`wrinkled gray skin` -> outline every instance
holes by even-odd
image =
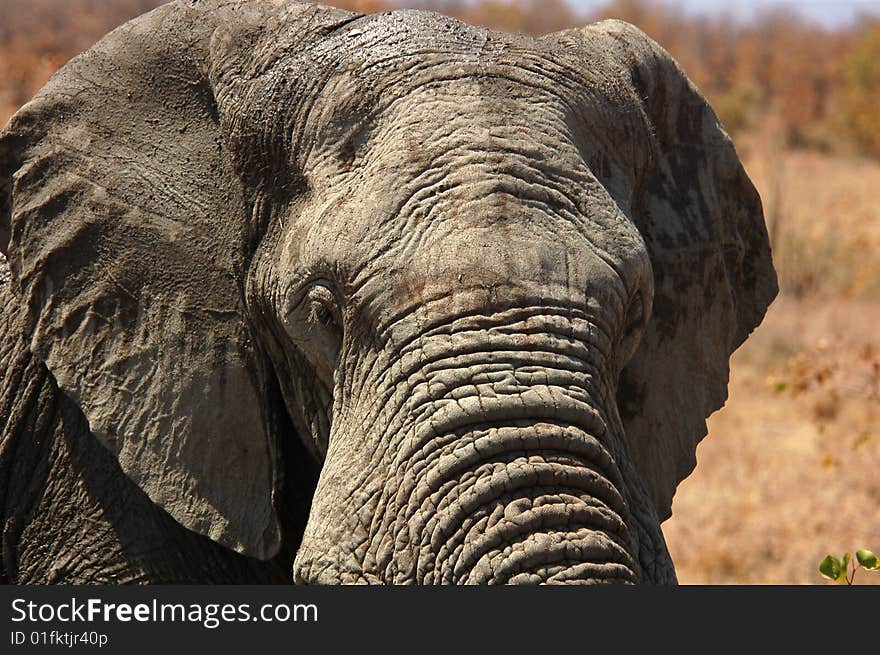
[[[62,69],[9,123],[0,139],[0,246],[10,266],[0,279],[0,496],[4,577],[11,582],[583,583],[588,582],[673,583],[676,577],[660,529],[678,482],[692,470],[707,416],[725,401],[729,355],[758,324],[777,290],[759,199],[710,107],[667,54],[637,29],[613,20],[536,39],[472,27],[437,14],[409,10],[365,17],[309,2],[173,2],[120,28]]]

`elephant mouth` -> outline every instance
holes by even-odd
[[[636,582],[636,577],[626,520],[627,511],[615,462],[601,442],[578,427],[547,421],[520,420],[509,424],[472,426],[447,433],[440,448],[409,460],[402,485],[388,505],[398,508],[387,530],[392,542],[381,550],[387,555],[376,562],[386,580],[401,583],[414,580],[422,584],[476,584]]]

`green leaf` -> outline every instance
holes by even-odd
[[[880,564],[878,564],[878,558],[874,553],[868,550],[862,549],[856,551],[856,557],[859,564],[867,570],[880,570]]]
[[[848,567],[851,559],[851,555],[848,551],[844,556],[841,567],[841,571],[836,581],[839,584],[847,584],[847,577]]]
[[[822,575],[830,580],[837,581],[840,575],[841,569],[841,561],[836,557],[830,554],[822,560],[819,566],[819,570]]]

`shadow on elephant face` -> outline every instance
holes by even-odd
[[[0,246],[8,256],[32,347],[131,480],[184,527],[261,560],[297,548],[295,578],[303,582],[477,582],[670,581],[675,577],[659,528],[678,482],[692,470],[707,416],[725,402],[729,356],[759,323],[777,288],[759,199],[713,111],[667,53],[635,28],[613,20],[536,39],[475,28],[436,14],[406,10],[365,17],[309,2],[174,2],[123,26],[65,66],[8,124],[0,141]],[[307,471],[322,467],[317,485]]]

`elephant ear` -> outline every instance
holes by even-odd
[[[245,53],[268,23],[298,20],[319,29],[318,7],[307,3],[207,1],[170,3],[121,27],[65,66],[9,123],[0,137],[0,247],[9,257],[14,287],[21,298],[33,353],[43,359],[63,392],[79,404],[96,438],[117,457],[124,473],[182,525],[239,552],[265,560],[279,552],[281,533],[273,501],[278,475],[274,410],[265,399],[272,372],[251,333],[243,291],[250,235],[246,191],[224,138],[216,82],[232,76]]]
[[[579,31],[581,40],[599,41],[602,49],[621,70],[632,89],[634,101],[641,104],[652,135],[653,164],[635,191],[630,213],[647,246],[654,273],[653,314],[636,352],[621,374],[618,403],[630,450],[662,520],[669,518],[675,488],[696,466],[696,446],[707,433],[705,418],[726,403],[730,356],[759,324],[778,290],[760,198],[747,176],[731,142],[711,107],[669,54],[637,28],[621,21],[603,21]]]

